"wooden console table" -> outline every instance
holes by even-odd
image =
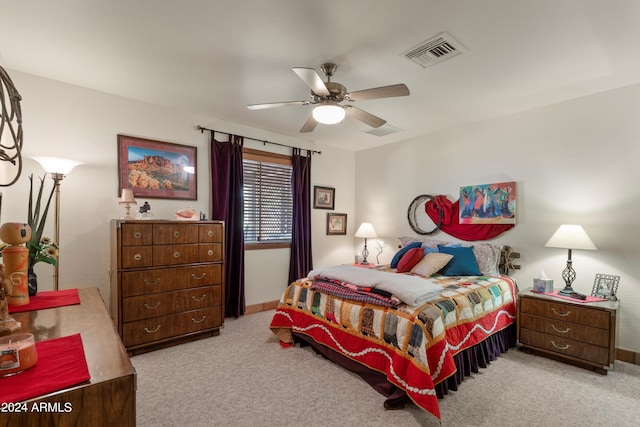
[[[79,289],[80,305],[75,305],[13,314],[14,319],[22,323],[21,332],[29,332],[34,334],[36,342],[80,333],[82,340],[90,376],[89,382],[28,400],[29,408],[33,402],[59,403],[63,407],[71,406],[71,411],[28,413],[0,413],[0,427],[18,426],[35,427],[47,425],[59,427],[74,426],[136,426],[136,374],[98,290],[99,289]]]

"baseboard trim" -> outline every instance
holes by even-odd
[[[638,365],[640,365],[640,354],[636,352],[624,349],[616,348],[616,360],[617,360]]]
[[[273,301],[247,306],[245,310],[245,315],[250,314],[252,314],[264,311],[272,310],[276,308],[277,308],[278,304],[279,304],[279,300],[274,300],[276,301]]]

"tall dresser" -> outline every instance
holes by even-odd
[[[111,313],[128,354],[133,355],[209,336],[218,335],[224,320],[223,302],[224,298],[224,223],[220,221],[111,220]]]

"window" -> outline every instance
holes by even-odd
[[[244,232],[245,248],[250,249],[282,247],[289,247],[291,242],[293,207],[291,184],[292,164],[290,156],[264,152],[245,148],[243,152],[244,202]]]

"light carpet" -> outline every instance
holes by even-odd
[[[457,392],[452,392],[440,402],[442,422],[410,403],[404,410],[388,411],[383,408],[384,397],[371,388],[358,376],[317,355],[309,347],[282,349],[268,327],[274,310],[225,320],[225,327],[218,336],[132,357],[137,372],[137,426],[243,426],[390,426],[585,426],[637,426],[640,419],[640,406],[637,399],[640,391],[640,366],[621,362],[606,376],[541,357],[526,354],[513,348],[478,373],[466,378]]]

